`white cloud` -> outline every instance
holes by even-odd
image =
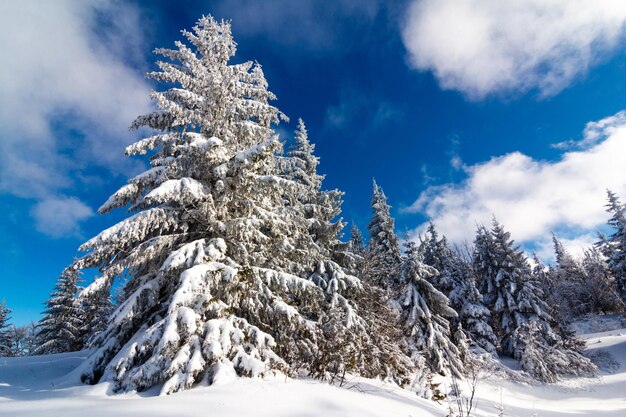
[[[127,129],[133,118],[149,109],[149,88],[140,70],[131,67],[128,62],[136,62],[134,55],[142,42],[137,11],[129,5],[113,0],[90,2],[60,0],[52,2],[4,2],[0,16],[0,47],[4,57],[0,76],[0,191],[23,197],[41,199],[71,186],[75,172],[91,166],[112,167],[113,171],[127,169],[129,163],[123,156],[123,146],[132,139]]]
[[[493,214],[509,230],[518,242],[541,248],[550,237],[550,232],[554,231],[574,248],[583,242],[588,243],[595,230],[605,224],[608,216],[604,209],[607,188],[626,198],[626,176],[623,171],[626,164],[626,112],[620,112],[614,116],[587,125],[582,142],[590,143],[593,134],[595,143],[584,150],[565,152],[557,162],[536,160],[517,151],[476,165],[464,166],[468,178],[460,184],[432,186],[425,190],[406,212],[423,212],[433,220],[442,233],[455,242],[472,241],[477,224],[490,225]],[[424,229],[422,225],[415,233]]]
[[[45,199],[39,202],[33,207],[32,214],[35,220],[35,227],[40,232],[55,238],[66,237],[81,237],[80,224],[83,221],[94,215],[93,210],[76,198],[62,198]]]
[[[512,1],[490,0],[413,0],[408,9],[403,27],[403,39],[409,54],[410,63],[417,69],[432,71],[443,88],[459,90],[471,98],[478,99],[494,94],[524,92],[536,89],[544,96],[557,93],[618,47],[623,39],[626,16],[626,2],[615,0],[526,0]]]
[[[585,251],[594,245],[594,243],[598,241],[598,236],[596,232],[589,232],[569,238],[557,235],[557,237],[562,244],[564,248],[569,254],[578,259],[582,259]],[[554,261],[555,257],[554,250],[554,245],[551,236],[545,236],[536,242],[532,250],[538,255],[540,259]]]

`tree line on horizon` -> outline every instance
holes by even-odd
[[[263,376],[277,371],[293,377],[309,377],[342,383],[348,373],[393,381],[429,398],[436,394],[433,374],[463,377],[471,368],[491,366],[501,355],[519,360],[520,368],[537,381],[553,382],[566,375],[592,375],[598,369],[583,353],[584,345],[567,326],[576,316],[623,312],[626,298],[626,209],[614,193],[608,192],[611,236],[601,236],[597,246],[587,250],[581,260],[574,259],[553,236],[557,263],[549,268],[536,258],[532,265],[496,218],[491,227],[479,226],[473,244],[459,250],[431,225],[418,242],[406,240],[402,249],[384,191],[374,182],[367,243],[353,224],[348,242],[342,241],[341,190],[323,190],[315,148],[301,119],[287,152],[272,126],[288,118],[270,102],[275,99],[258,63],[230,64],[236,50],[229,24],[206,16],[190,31],[182,31],[186,42],[176,42],[174,49],[156,49],[164,59],[148,76],[167,88],[151,93],[158,110],[136,118],[131,128],[150,128],[156,133],[127,147],[126,155],[149,155],[150,169],[132,178],[99,208],[100,214],[126,206],[133,214],[84,243],[79,249],[84,253],[63,271],[28,344],[20,353],[42,354],[91,349],[80,369],[84,383],[113,382],[116,391],[145,390],[159,385],[163,394],[238,376]],[[8,324],[9,309],[0,305],[0,356],[18,355]],[[98,269],[98,278],[81,289],[81,270]]]

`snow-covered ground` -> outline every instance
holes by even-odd
[[[84,353],[65,354],[19,358],[0,358],[0,416],[20,416],[105,417],[116,416],[201,416],[224,417],[229,416],[281,417],[346,416],[414,417],[445,416],[448,411],[448,404],[438,404],[420,399],[410,392],[374,381],[355,380],[341,388],[314,381],[288,380],[281,378],[266,380],[240,379],[230,384],[198,388],[166,397],[155,397],[148,393],[139,394],[107,395],[108,385],[85,386],[77,382],[77,376],[71,372],[84,358]],[[618,316],[592,317],[575,324],[588,343],[588,352],[602,364],[603,372],[597,378],[577,378],[550,385],[533,385],[492,377],[479,383],[476,416],[498,416],[500,403],[506,416],[532,417],[583,416],[626,417],[626,322]]]

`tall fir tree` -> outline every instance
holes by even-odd
[[[623,312],[625,307],[625,303],[619,292],[616,281],[613,277],[606,260],[602,255],[598,248],[592,247],[585,250],[581,265],[584,276],[583,291],[588,296],[587,303],[589,312],[600,314]]]
[[[423,262],[428,265],[433,267],[437,270],[437,274],[431,277],[431,281],[436,288],[448,295],[454,286],[454,276],[455,270],[458,265],[455,265],[454,252],[450,247],[445,236],[441,238],[436,230],[434,223],[430,222],[424,239],[421,244],[423,255]]]
[[[514,245],[509,233],[494,219],[490,234],[480,230],[475,243],[476,252],[475,257],[476,269],[479,273],[481,291],[484,295],[485,303],[492,313],[492,326],[498,333],[501,349],[506,355],[513,356],[513,344],[512,337],[517,328],[529,320],[548,320],[550,317],[548,313],[549,307],[542,299],[543,295],[533,281],[531,269],[522,251]]]
[[[606,208],[607,212],[611,214],[611,218],[608,221],[608,225],[613,229],[613,233],[607,238],[601,237],[600,242],[597,243],[606,259],[608,267],[615,279],[618,290],[623,302],[626,303],[626,208],[621,202],[617,195],[611,191],[607,189],[607,201]]]
[[[394,221],[390,214],[390,208],[383,190],[373,181],[373,194],[371,203],[372,209],[372,217],[368,225],[369,237],[367,256],[368,270],[368,278],[379,285],[388,288],[398,284],[399,278],[399,267],[401,263],[401,254],[399,242],[394,230]]]
[[[400,277],[402,284],[398,300],[401,310],[401,317],[410,353],[418,365],[422,356],[432,372],[447,375],[451,374],[457,377],[463,375],[463,362],[468,353],[462,339],[456,341],[450,326],[450,320],[457,318],[456,312],[450,307],[448,298],[431,284],[428,279],[437,274],[437,270],[421,262],[419,255],[414,246],[410,246],[400,269]]]
[[[367,275],[366,258],[366,250],[362,234],[358,227],[353,222],[350,229],[350,237],[347,243],[341,252],[336,251],[341,254],[338,258],[340,264],[348,271],[352,274],[357,276],[362,277]]]
[[[60,276],[46,304],[46,308],[43,313],[44,317],[37,323],[37,347],[34,354],[48,354],[76,351],[83,349],[82,324],[83,312],[82,307],[76,297],[78,289],[79,273],[72,268],[66,268]]]
[[[542,279],[541,286],[544,291],[545,296],[551,308],[550,315],[556,319],[565,322],[570,322],[573,318],[582,314],[586,311],[585,301],[580,298],[585,296],[580,290],[584,279],[582,271],[578,262],[568,253],[559,239],[553,233],[552,237],[555,256],[555,263],[549,270],[548,274],[542,274],[541,263],[535,270],[537,279]]]
[[[420,245],[424,263],[435,268],[437,272],[430,280],[432,284],[449,298],[451,307],[458,313],[458,319],[452,323],[454,327],[459,325],[468,337],[473,351],[479,353],[483,351],[496,356],[496,336],[490,325],[491,314],[484,304],[481,295],[476,287],[475,278],[471,265],[456,251],[451,248],[445,236],[440,238],[433,223],[430,223],[425,237]]]
[[[4,300],[0,302],[0,357],[5,357],[12,356],[12,345],[11,328],[9,323],[11,310],[7,308]]]
[[[81,326],[80,330],[83,344],[86,347],[93,347],[95,341],[102,332],[106,330],[109,318],[115,308],[111,300],[111,290],[106,279],[97,278],[93,284],[79,292],[77,299],[82,309]]]
[[[84,382],[113,381],[117,390],[144,390],[159,384],[164,395],[204,381],[209,384],[237,375],[258,376],[279,370],[291,374],[304,371],[315,377],[330,377],[350,372],[372,377],[389,370],[389,377],[400,381],[408,370],[391,367],[373,346],[367,321],[357,314],[352,301],[363,288],[358,279],[348,275],[328,257],[327,250],[305,209],[309,196],[317,203],[316,185],[286,175],[276,160],[280,146],[272,126],[285,116],[269,102],[274,99],[258,63],[229,64],[236,50],[229,23],[216,21],[210,16],[201,18],[191,31],[182,31],[187,43],[176,42],[176,48],[155,51],[169,60],[148,76],[172,87],[152,94],[159,110],[137,118],[132,126],[153,128],[159,132],[128,147],[127,154],[144,154],[152,150],[151,169],[130,180],[99,209],[101,213],[127,205],[137,213],[104,231],[81,246],[87,253],[74,264],[80,268],[98,268],[106,285],[123,276],[129,278],[106,328],[92,341],[97,347],[81,368]]]
[[[621,311],[624,306],[615,281],[606,260],[595,246],[585,250],[582,259],[578,260],[573,258],[565,249],[559,240],[553,235],[556,262],[548,275],[550,284],[546,291],[554,310],[553,316],[558,323],[567,323],[580,316],[588,314],[602,314]]]
[[[357,224],[352,223],[350,231],[350,237],[349,242],[351,251],[356,254],[361,255],[365,252],[365,245],[363,236],[360,230],[356,225]]]
[[[317,264],[319,275],[323,275],[322,269],[331,273],[340,268],[333,261],[345,262],[347,245],[340,242],[339,235],[346,224],[340,219],[343,192],[336,190],[322,190],[322,183],[325,176],[318,173],[319,158],[314,155],[315,145],[310,142],[307,129],[303,121],[299,119],[297,128],[295,132],[294,143],[289,150],[286,159],[280,158],[283,162],[281,169],[287,179],[299,184],[299,189],[295,192],[286,192],[287,203],[294,205],[301,211],[300,215],[304,218],[308,229],[306,234],[311,237],[314,248],[304,255],[302,262],[307,258],[309,263]]]
[[[535,378],[543,381],[552,382],[564,375],[592,375],[597,369],[590,360],[581,355],[574,343],[564,339],[554,327],[554,320],[549,314],[549,307],[543,298],[543,294],[532,273],[531,268],[522,251],[514,243],[509,234],[494,218],[491,232],[480,226],[476,239],[474,261],[484,292],[485,303],[492,313],[492,325],[498,337],[499,344],[503,353],[518,360],[523,370],[528,372]]]

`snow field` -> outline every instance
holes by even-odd
[[[86,351],[43,356],[12,358],[0,358],[0,416],[14,417],[29,416],[89,417],[132,416],[146,417],[171,416],[200,416],[223,417],[239,416],[272,417],[445,417],[448,412],[448,403],[439,404],[421,399],[411,392],[377,381],[354,378],[343,387],[331,386],[322,382],[306,380],[294,380],[279,376],[263,379],[240,378],[230,383],[208,387],[200,387],[168,396],[155,396],[159,389],[141,393],[111,394],[108,383],[90,386],[79,383],[77,372],[72,372],[86,356]],[[505,417],[556,417],[575,416],[626,417],[626,329],[618,316],[605,316],[576,323],[577,327],[590,331],[603,330],[582,335],[587,341],[589,355],[601,357],[602,373],[594,378],[574,378],[554,384],[534,385],[493,377],[478,383],[476,417],[494,417],[498,415],[501,398]],[[449,382],[443,381],[442,387]]]

